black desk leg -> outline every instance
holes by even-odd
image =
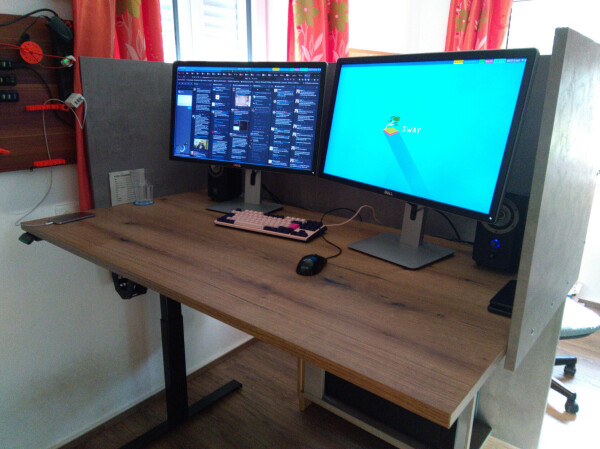
[[[183,320],[181,313],[181,304],[161,294],[160,298],[161,306],[161,327],[167,415],[167,421],[162,423],[125,445],[120,449],[133,449],[142,448],[152,441],[165,434],[187,419],[202,411],[226,395],[240,388],[243,384],[233,380],[206,396],[194,404],[188,407]]]
[[[168,421],[169,425],[176,425],[184,421],[187,417],[187,406],[188,402],[187,393],[185,351],[183,329],[183,320],[181,312],[181,304],[162,295],[160,299],[161,311],[161,328],[166,397],[166,402]]]

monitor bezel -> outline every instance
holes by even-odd
[[[531,88],[532,81],[539,54],[538,50],[534,48],[518,49],[486,50],[396,55],[389,55],[358,57],[341,58],[337,60],[329,109],[326,113],[326,125],[323,131],[324,137],[324,143],[319,162],[319,177],[373,192],[400,199],[412,204],[417,204],[443,211],[490,223],[495,222],[500,212],[502,201],[507,183],[508,177],[527,103],[528,94]],[[383,188],[333,175],[324,172],[337,96],[340,74],[344,66],[362,64],[374,64],[404,62],[421,62],[441,60],[492,59],[494,58],[527,58],[520,89],[515,107],[515,112],[510,128],[489,213],[484,213],[439,202],[401,192]]]
[[[247,169],[309,175],[316,175],[318,171],[318,163],[320,159],[320,144],[322,139],[323,115],[323,103],[327,66],[326,62],[282,62],[214,61],[174,61],[172,69],[171,105],[169,159],[175,161],[196,163],[208,165],[214,165]],[[200,159],[178,156],[174,155],[174,137],[177,79],[177,72],[180,67],[215,67],[270,68],[288,68],[292,67],[305,68],[321,68],[321,77],[320,82],[314,148],[312,160],[312,166],[310,170],[276,166],[270,166],[251,163],[243,163],[210,159]]]

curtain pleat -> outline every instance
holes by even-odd
[[[74,55],[76,59],[74,74],[74,92],[82,93],[78,59],[83,56],[159,61],[163,61],[162,31],[160,17],[160,0],[72,0],[74,31]],[[79,205],[80,210],[87,210],[93,208],[93,202],[83,130],[76,126],[77,167],[78,177]],[[82,107],[76,111],[82,121]]]
[[[335,62],[340,57],[349,56],[349,46],[348,42],[349,32],[348,14],[349,0],[332,1],[328,0],[289,0],[288,13],[288,61],[320,61]]]
[[[508,27],[513,0],[451,0],[447,29],[445,51],[497,49],[502,46]]]

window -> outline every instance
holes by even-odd
[[[164,57],[164,62],[172,62],[177,59],[175,34],[174,15],[173,8],[174,0],[160,0],[161,20],[163,45]]]
[[[247,61],[249,57],[248,34],[246,14],[248,0],[161,0],[161,11],[164,15],[162,20],[163,28],[163,38],[165,45],[165,61],[170,62],[176,59],[186,60],[235,61]],[[175,39],[168,36],[168,29],[178,29],[179,58],[173,57],[174,52],[167,45],[166,35],[172,43]]]

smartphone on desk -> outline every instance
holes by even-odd
[[[90,212],[75,212],[77,213],[72,213],[56,216],[51,219],[52,224],[65,224],[71,222],[80,220],[93,217],[96,215]]]
[[[516,289],[517,280],[510,280],[490,301],[488,307],[488,311],[507,317],[511,317]]]

